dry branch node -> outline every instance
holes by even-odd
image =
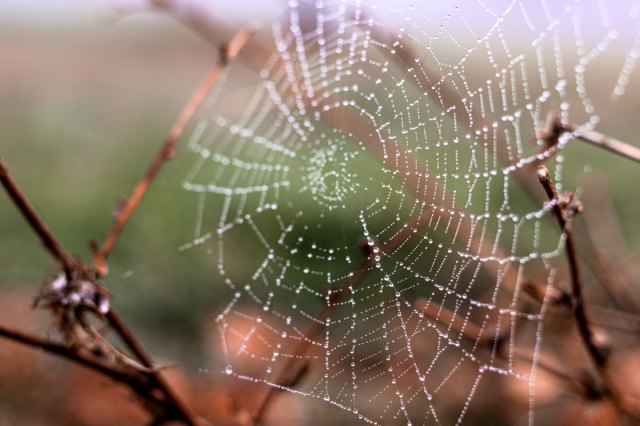
[[[34,300],[34,307],[43,306],[72,310],[84,308],[101,316],[107,315],[111,307],[111,294],[108,290],[94,282],[83,278],[75,278],[69,281],[65,274],[60,274],[46,284]]]

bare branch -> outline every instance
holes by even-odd
[[[68,276],[76,264],[75,260],[71,256],[57,239],[53,235],[41,218],[37,214],[21,190],[13,180],[1,157],[0,159],[0,181],[8,194],[29,224],[33,230],[39,237],[45,247],[54,258],[56,258]]]
[[[158,370],[154,368],[152,359],[147,353],[120,317],[115,310],[111,309],[106,315],[107,320],[111,326],[118,334],[133,353],[138,359],[148,370],[148,375],[164,393],[172,405],[175,406],[187,423],[191,425],[203,424],[198,418],[177,396],[169,385],[164,379]]]
[[[586,312],[584,299],[582,293],[582,284],[580,271],[577,259],[577,253],[571,229],[568,225],[567,218],[565,214],[565,210],[562,205],[546,166],[542,165],[538,169],[538,177],[549,199],[553,204],[554,213],[566,238],[565,245],[571,276],[573,305],[574,309],[574,314],[582,340],[591,358],[599,369],[603,368],[607,366],[607,358],[595,342],[594,338]]]
[[[540,137],[544,144],[544,151],[550,151],[555,148],[558,143],[561,136],[566,133],[570,133],[573,138],[587,142],[597,147],[604,149],[633,161],[640,162],[640,149],[634,146],[610,137],[596,131],[577,126],[573,124],[564,124],[562,121],[558,112],[551,110],[547,115],[546,121]]]
[[[4,337],[15,342],[43,350],[62,357],[80,364],[106,376],[110,377],[116,381],[125,382],[132,380],[132,377],[111,367],[109,367],[93,359],[70,347],[44,339],[37,337],[0,325],[0,336]]]
[[[11,198],[33,229],[40,237],[48,251],[60,262],[66,276],[65,282],[90,282],[98,289],[102,288],[97,284],[93,283],[93,276],[94,272],[91,267],[74,260],[48,229],[9,174],[3,162],[0,159],[0,180]],[[107,308],[106,316],[113,328],[148,370],[142,371],[146,377],[154,382],[153,388],[159,389],[164,395],[168,401],[167,409],[176,411],[178,417],[190,425],[197,425],[201,423],[197,418],[176,396],[170,387],[153,367],[152,361],[115,311],[111,308]],[[133,376],[125,374],[114,368],[109,367],[92,358],[85,356],[75,349],[4,328],[0,328],[0,335],[21,343],[43,349],[79,363],[127,384],[143,396],[149,391],[145,387],[132,384]],[[65,305],[58,305],[57,309],[63,312],[70,308]]]
[[[589,143],[600,148],[605,149],[618,155],[639,163],[640,163],[640,149],[634,146],[613,138],[607,136],[595,131],[572,125],[565,125],[565,131],[570,132],[575,138]]]
[[[135,186],[131,195],[120,209],[117,217],[100,250],[100,255],[106,259],[110,254],[126,224],[138,205],[156,176],[166,162],[175,155],[175,145],[197,109],[202,103],[228,63],[235,58],[241,49],[250,39],[254,32],[252,28],[245,28],[236,34],[227,45],[220,49],[220,56],[218,61],[212,68],[186,104],[171,129],[166,139],[141,180]]]
[[[15,342],[43,350],[84,366],[127,386],[137,395],[148,403],[148,411],[157,416],[155,420],[158,424],[171,420],[179,420],[190,426],[204,425],[208,424],[180,406],[178,401],[170,397],[171,393],[161,386],[155,379],[157,373],[152,369],[141,368],[132,363],[127,363],[118,365],[104,362],[105,356],[95,355],[79,346],[62,344],[14,330],[0,325],[0,337],[4,337]]]
[[[538,169],[538,178],[546,193],[549,201],[553,203],[554,213],[565,236],[565,247],[571,276],[573,311],[579,334],[585,349],[593,362],[601,378],[604,387],[603,394],[611,399],[618,408],[636,418],[640,418],[640,413],[637,406],[628,405],[629,398],[621,395],[611,377],[608,359],[608,355],[596,342],[594,333],[588,317],[582,291],[583,284],[578,263],[578,257],[571,227],[571,207],[559,196],[546,166],[542,165]]]

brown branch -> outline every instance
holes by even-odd
[[[172,17],[187,27],[193,30],[197,35],[213,45],[218,45],[221,30],[220,26],[209,17],[207,10],[195,2],[187,2],[171,0],[150,0],[149,4],[151,8],[161,11]]]
[[[564,126],[565,131],[570,132],[574,138],[590,143],[595,146],[609,151],[636,162],[640,162],[640,148],[634,146],[592,130],[590,130],[569,124]]]
[[[175,399],[164,400],[170,395],[157,381],[153,381],[154,377],[150,372],[152,370],[136,368],[133,364],[126,364],[128,368],[120,368],[100,362],[98,358],[89,352],[84,352],[79,348],[54,342],[5,327],[0,324],[0,336],[24,345],[40,349],[86,367],[127,386],[139,396],[164,414],[154,421],[161,422],[171,420],[179,420],[188,425],[196,426],[207,423],[198,420],[195,415],[187,416],[188,410],[183,411]],[[153,409],[149,409],[149,413],[156,414]]]
[[[599,370],[607,367],[607,359],[595,342],[586,311],[584,299],[582,293],[582,284],[580,271],[577,259],[577,253],[572,232],[565,214],[565,210],[561,204],[560,199],[546,166],[542,165],[538,167],[538,177],[543,187],[548,198],[553,204],[554,213],[566,238],[565,245],[571,276],[573,305],[575,319],[582,339],[586,349]]]
[[[28,201],[26,197],[11,177],[4,164],[0,159],[0,180],[10,196],[22,214],[39,236],[52,256],[59,260],[69,282],[74,279],[91,281],[93,272],[91,268],[74,260],[48,229]],[[155,383],[157,388],[165,395],[169,403],[169,408],[177,412],[180,418],[190,425],[199,425],[198,418],[185,407],[177,398],[169,386],[152,367],[152,361],[114,310],[111,308],[107,313],[107,318],[114,329],[144,365],[151,370],[145,374]],[[37,346],[95,369],[109,376],[110,369],[88,358],[80,356],[79,352],[70,349],[53,343],[6,329],[2,329],[0,334],[19,342],[33,346]],[[118,375],[117,371],[110,375],[121,381],[127,380]],[[69,308],[66,306],[59,306],[64,310]]]
[[[206,42],[217,47],[221,38],[226,34],[234,31],[229,22],[223,19],[218,19],[214,16],[206,9],[192,1],[168,0],[149,0],[149,7],[162,12],[193,32],[196,35]],[[260,69],[270,56],[273,50],[259,40],[255,40],[250,46],[242,49],[247,51],[241,59],[243,63],[254,69]]]
[[[99,373],[107,376],[117,381],[128,383],[132,379],[128,374],[118,371],[84,355],[71,347],[57,343],[8,328],[4,326],[0,325],[0,336],[4,337],[15,342],[43,350],[62,357],[87,367]]]
[[[578,263],[577,251],[571,227],[571,213],[558,194],[546,166],[542,165],[538,167],[538,178],[545,191],[549,201],[553,203],[553,210],[561,229],[565,236],[565,247],[570,271],[574,318],[576,322],[579,334],[585,349],[595,366],[601,378],[603,387],[603,394],[609,397],[619,409],[636,418],[640,418],[640,412],[636,406],[629,406],[628,398],[620,394],[611,376],[608,359],[608,355],[597,343],[587,313],[582,291],[582,280]]]
[[[621,258],[625,246],[616,216],[610,204],[610,199],[605,188],[596,180],[593,187],[585,194],[585,199],[593,197],[595,192],[594,204],[600,207],[599,211],[601,218],[594,221],[591,215],[599,212],[591,207],[585,215],[588,227],[574,236],[580,237],[577,242],[581,249],[579,256],[583,263],[595,277],[609,298],[618,306],[636,314],[639,310],[635,295],[629,292],[625,277],[616,269],[612,259]],[[544,142],[542,152],[557,152],[557,146],[562,135],[576,128],[572,125],[564,125],[558,112],[553,110],[547,114],[546,122],[539,138]],[[602,238],[597,238],[596,233],[600,235],[606,235],[606,241]],[[608,240],[607,247],[603,247]]]
[[[169,401],[177,410],[181,417],[185,419],[187,424],[195,426],[202,423],[198,418],[178,397],[157,369],[154,368],[153,361],[142,346],[138,341],[115,310],[111,309],[106,315],[107,320],[111,326],[118,334],[127,346],[138,359],[144,367],[148,368],[147,374],[149,377],[166,396]]]
[[[167,137],[143,177],[134,188],[131,195],[120,209],[116,219],[100,250],[100,255],[106,259],[110,254],[126,224],[138,205],[156,176],[166,162],[174,156],[177,142],[185,128],[216,82],[229,62],[235,58],[241,49],[250,39],[254,33],[254,29],[246,28],[236,34],[228,44],[220,49],[219,59],[209,72],[183,108]]]
[[[68,277],[72,269],[75,267],[76,263],[72,257],[64,248],[60,242],[56,239],[43,221],[37,214],[32,206],[26,198],[21,190],[13,180],[1,157],[0,160],[0,181],[8,194],[29,224],[33,230],[39,237],[47,251],[58,261]]]
[[[599,148],[607,150],[615,154],[640,163],[640,148],[634,146],[603,134],[596,131],[577,126],[574,124],[564,124],[561,119],[557,111],[550,111],[547,116],[544,128],[541,133],[541,139],[544,143],[544,151],[549,151],[556,148],[560,138],[563,134],[568,133],[574,138],[591,144]]]

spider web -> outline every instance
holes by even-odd
[[[557,282],[553,259],[561,255],[564,241],[549,217],[549,210],[525,183],[535,180],[535,164],[544,159],[562,188],[563,147],[572,140],[567,134],[551,149],[544,148],[543,133],[546,114],[557,110],[562,120],[591,128],[625,92],[639,54],[638,3],[593,1],[471,1],[455,5],[448,1],[397,2],[291,1],[270,35],[257,38],[272,54],[254,69],[233,66],[201,112],[188,143],[192,164],[182,186],[197,197],[195,236],[182,250],[205,244],[212,250],[219,278],[215,282],[230,288],[231,300],[216,319],[226,359],[224,373],[330,403],[369,423],[462,424],[477,399],[500,380],[514,381],[528,390],[523,416],[533,424],[537,362],[542,345],[544,315],[550,290]],[[300,383],[288,383],[282,375],[303,365],[309,370]],[[536,301],[528,295],[532,281],[541,295]]]

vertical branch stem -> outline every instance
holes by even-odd
[[[550,201],[554,202],[553,209],[556,217],[565,236],[565,247],[570,270],[573,302],[573,311],[579,334],[587,353],[593,362],[601,378],[604,392],[619,409],[635,417],[640,415],[635,407],[629,406],[621,395],[612,379],[607,356],[596,343],[589,319],[586,310],[584,298],[582,292],[582,280],[577,259],[577,252],[570,222],[568,222],[565,208],[563,207],[547,168],[542,164],[538,169],[538,177]]]
[[[584,299],[582,293],[582,281],[579,266],[577,260],[577,253],[571,228],[568,226],[563,207],[559,204],[559,198],[552,180],[546,167],[542,165],[538,167],[538,177],[550,201],[554,202],[553,207],[554,213],[566,238],[565,245],[571,277],[572,293],[574,313],[580,336],[590,356],[599,371],[607,367],[607,359],[594,341],[593,335],[585,308]]]

